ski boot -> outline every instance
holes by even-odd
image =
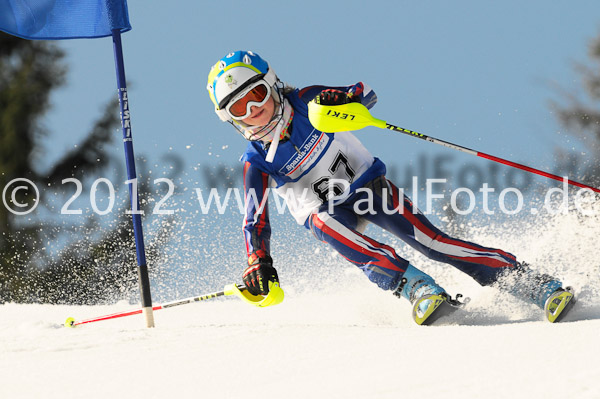
[[[572,287],[566,287],[565,289],[559,288],[546,300],[545,307],[545,315],[547,320],[552,323],[559,322],[569,311],[575,303],[574,294]]]
[[[414,321],[420,325],[430,325],[442,317],[446,316],[458,309],[464,307],[468,301],[468,297],[464,302],[459,302],[460,294],[453,300],[440,286],[436,284],[433,278],[411,265],[409,265],[394,293],[398,297],[402,296],[410,301],[413,306],[412,316]]]
[[[575,301],[573,288],[569,287],[563,290],[561,281],[547,274],[540,274],[530,269],[528,264],[524,263],[518,263],[516,268],[507,273],[502,281],[501,286],[518,298],[523,299],[538,306],[540,309],[544,310],[545,317],[549,322],[554,323],[560,321],[568,312],[572,307]]]

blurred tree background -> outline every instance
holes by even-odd
[[[45,130],[41,120],[50,107],[49,99],[52,92],[65,83],[67,69],[63,62],[64,53],[51,41],[28,41],[0,32],[0,187],[5,188],[7,183],[16,178],[27,178],[41,188],[39,205],[33,213],[26,216],[17,216],[0,205],[0,301],[93,304],[129,296],[137,292],[137,273],[131,217],[123,211],[129,208],[127,200],[122,200],[110,223],[103,219],[101,229],[96,214],[75,219],[75,223],[47,208],[53,198],[64,204],[73,194],[75,186],[62,184],[63,179],[72,178],[82,180],[100,177],[99,173],[110,168],[122,168],[108,154],[107,145],[121,135],[117,96],[106,104],[85,138],[47,170],[39,171],[35,167],[47,150],[41,146],[42,139],[52,133]],[[148,262],[157,257],[161,244],[168,239],[170,232],[166,226],[146,245]],[[15,196],[15,201],[22,204],[34,201],[32,193],[21,189]],[[140,199],[145,195],[144,184],[140,183]]]
[[[560,123],[565,129],[567,134],[571,135],[583,144],[584,153],[575,153],[560,149],[558,151],[559,158],[564,165],[577,171],[578,177],[582,182],[595,187],[600,187],[600,35],[590,41],[589,50],[589,63],[577,63],[576,68],[582,78],[582,86],[559,90],[560,101],[552,101],[551,105],[556,112]]]

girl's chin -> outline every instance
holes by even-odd
[[[260,118],[262,119],[256,122],[257,126],[263,126],[267,125],[270,121],[270,118]]]

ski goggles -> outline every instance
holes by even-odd
[[[235,120],[243,120],[251,115],[251,106],[262,107],[268,100],[271,93],[271,87],[262,79],[247,87],[229,101],[225,108],[226,112]]]

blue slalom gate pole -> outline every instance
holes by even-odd
[[[125,75],[123,55],[120,30],[114,29],[112,33],[117,81],[121,118],[122,131],[123,137],[130,198],[138,267],[138,277],[141,296],[142,312],[145,317],[147,327],[154,327],[154,322],[151,293],[148,272],[148,268],[146,262],[141,215],[139,211],[139,204],[135,163],[131,130],[131,125],[129,103]]]

